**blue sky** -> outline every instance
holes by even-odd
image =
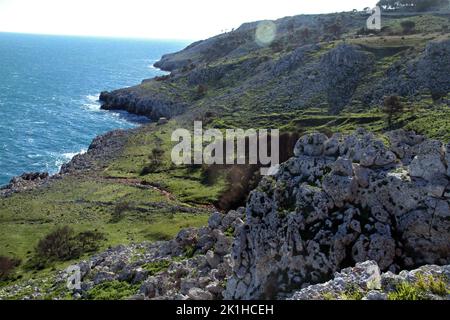
[[[371,0],[347,0],[343,1],[331,0],[224,0],[220,1],[214,0],[88,0],[0,0],[0,31],[13,32],[78,35],[148,38],[171,39],[183,39],[190,40],[206,38],[219,33],[224,30],[229,30],[237,27],[244,22],[266,19],[274,19],[299,14],[337,12],[374,6],[377,1]]]

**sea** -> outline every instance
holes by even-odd
[[[189,43],[182,41],[104,38],[0,33],[0,186],[7,184],[12,177],[27,172],[45,171],[51,174],[58,172],[61,165],[67,162],[78,153],[85,152],[94,137],[98,135],[114,129],[135,127],[147,121],[146,118],[119,111],[114,112],[101,110],[98,98],[101,91],[121,88],[139,84],[141,81],[164,73],[153,67],[153,63],[158,60],[163,54],[180,50]]]

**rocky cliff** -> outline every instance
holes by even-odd
[[[331,139],[321,134],[306,135],[299,140],[294,151],[295,157],[282,164],[276,176],[264,178],[258,188],[251,193],[246,208],[246,222],[237,231],[231,255],[233,259],[233,274],[228,282],[226,297],[234,299],[249,299],[272,298],[280,293],[328,279],[337,271],[366,260],[375,260],[382,270],[396,272],[426,264],[448,264],[450,255],[450,190],[448,166],[449,148],[438,141],[428,140],[411,132],[397,131],[389,133],[390,147],[367,132],[360,130],[349,136],[334,135]]]

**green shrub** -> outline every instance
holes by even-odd
[[[342,299],[345,300],[361,300],[364,296],[364,295],[360,288],[356,286],[348,286],[345,291],[341,296]]]
[[[196,251],[196,247],[194,246],[187,246],[184,251],[186,258],[192,258],[194,255]]]
[[[105,240],[107,240],[106,239],[103,233],[96,231],[85,231],[87,232],[82,232],[75,236],[75,240],[77,244],[80,248],[82,253],[93,252],[98,250],[101,242]]]
[[[13,273],[15,269],[15,268],[19,266],[21,261],[19,259],[11,258],[4,256],[0,256],[0,281],[3,281],[8,280]]]
[[[123,219],[125,212],[130,210],[131,208],[131,206],[129,202],[127,201],[120,201],[115,205],[114,210],[111,217],[111,221],[112,223],[116,223]]]
[[[412,33],[415,28],[416,25],[414,21],[406,20],[401,22],[401,26],[403,30],[403,33],[406,34]]]
[[[416,282],[411,283],[405,282],[400,283],[396,286],[395,291],[388,294],[388,300],[423,300],[427,299],[427,294],[435,294],[441,296],[447,296],[450,292],[447,288],[447,282],[445,276],[440,276],[436,278],[430,275],[426,276],[418,273]]]
[[[159,260],[151,262],[150,262],[142,266],[143,269],[149,272],[149,276],[153,276],[154,275],[167,270],[171,263],[171,261],[167,260]]]
[[[34,256],[27,262],[27,267],[35,269],[42,269],[44,268],[53,262],[60,261],[66,261],[78,258],[84,253],[96,251],[100,246],[101,241],[106,240],[103,234],[96,231],[89,231],[76,234],[73,229],[67,226],[57,228],[57,229],[49,234],[39,241],[37,247],[36,245]]]
[[[395,291],[388,294],[388,299],[391,300],[423,300],[424,298],[422,294],[422,291],[417,288],[418,287],[413,284],[408,283],[404,282],[406,283],[401,283],[397,285]]]
[[[120,282],[116,280],[115,281],[105,282],[96,286],[88,291],[87,298],[90,300],[120,300],[128,298],[132,296],[138,292],[139,286],[137,285],[132,285],[127,282]]]

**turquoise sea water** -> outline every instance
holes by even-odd
[[[54,173],[75,154],[87,149],[91,141],[96,135],[118,128],[129,128],[137,125],[144,119],[122,112],[114,112],[102,111],[97,100],[100,92],[138,84],[142,80],[160,74],[152,65],[162,54],[179,50],[187,44],[182,42],[97,38],[30,35],[0,33],[0,185],[6,184],[12,177],[27,171],[46,171]]]

